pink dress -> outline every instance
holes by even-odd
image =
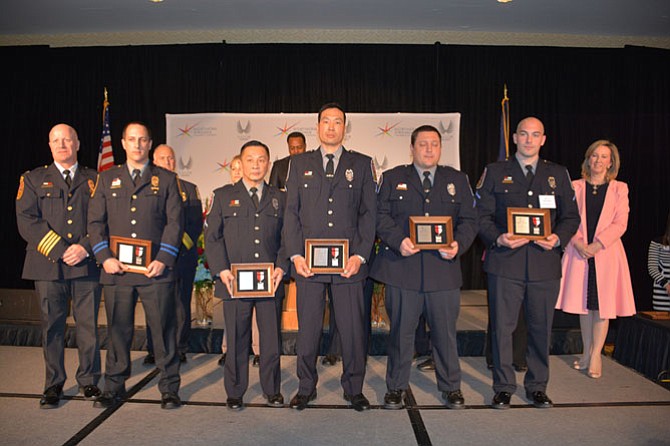
[[[595,255],[597,288],[600,317],[604,319],[612,319],[618,316],[630,316],[636,313],[634,298],[627,259],[621,239],[627,228],[629,210],[628,187],[626,183],[613,180],[609,184],[602,211],[597,226],[594,240],[600,241],[604,247]],[[585,199],[585,194],[589,192],[585,180],[581,179],[573,181],[581,222],[577,232],[568,244],[562,259],[562,276],[560,290],[556,308],[572,314],[587,314],[588,263],[578,253],[573,244],[573,240],[582,240],[584,244],[588,244],[587,237]]]

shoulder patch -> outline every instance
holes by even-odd
[[[88,179],[88,183],[87,181],[89,187],[89,191],[91,195],[92,196],[95,189],[95,184],[92,179]]]
[[[17,193],[16,199],[17,201],[21,199],[23,195],[24,189],[24,176],[22,175],[21,174],[19,186]]]
[[[480,189],[482,187],[486,177],[487,171],[487,169],[486,166],[476,185],[476,189]]]

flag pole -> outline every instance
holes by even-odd
[[[510,130],[509,115],[509,102],[507,86],[508,85],[504,84],[504,94],[503,98],[501,102],[501,114],[503,135],[504,139],[505,153],[505,160],[509,159],[509,134]]]

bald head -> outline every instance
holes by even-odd
[[[544,126],[542,122],[538,118],[532,117],[528,117],[523,119],[518,123],[517,128],[517,132],[519,132],[519,129],[526,126],[526,125],[541,129],[542,134],[544,134]]]
[[[516,157],[525,164],[530,164],[535,162],[539,157],[539,151],[546,141],[546,137],[544,133],[544,127],[541,121],[534,117],[528,117],[521,120],[517,126],[517,130],[513,135],[513,140],[517,147]]]
[[[61,123],[54,126],[49,133],[49,144],[54,161],[56,162],[65,168],[71,168],[77,161],[77,153],[80,145],[77,133],[74,128],[66,124]]]
[[[176,162],[175,153],[173,149],[168,145],[164,144],[159,144],[154,150],[153,156],[153,160],[154,164],[158,166],[174,172],[176,167]]]

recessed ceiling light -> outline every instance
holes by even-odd
[[[165,0],[149,0],[150,2],[155,3],[161,3]]]
[[[513,1],[511,0],[497,0],[497,2],[502,3],[509,3]]]

